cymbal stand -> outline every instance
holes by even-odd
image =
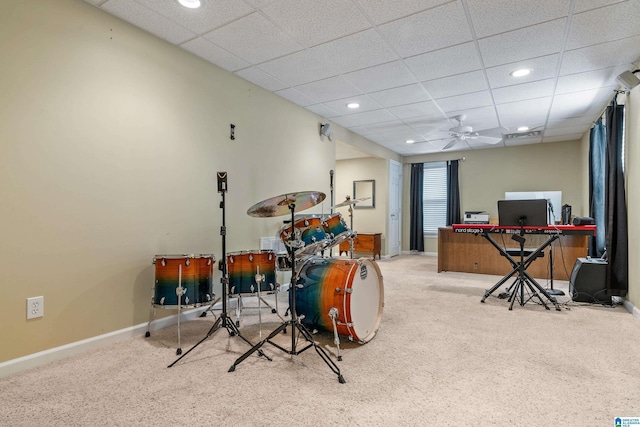
[[[296,272],[295,257],[292,249],[290,253],[292,273],[290,290],[291,292],[291,319],[283,323],[271,333],[266,338],[255,345],[249,350],[238,358],[229,369],[228,372],[233,372],[238,364],[239,364],[256,351],[260,351],[260,348],[267,342],[284,352],[291,355],[298,355],[312,347],[329,368],[338,376],[338,380],[341,384],[346,382],[340,371],[339,367],[332,361],[327,353],[314,341],[310,331],[301,323],[296,310],[296,291],[298,279]],[[291,339],[291,349],[288,350],[270,340],[286,329],[289,324],[292,328]],[[295,206],[294,202],[288,205],[291,215],[291,221],[292,229],[291,240],[293,244],[295,233],[295,222],[294,218]],[[295,330],[307,340],[307,345],[300,350],[297,350],[297,340]]]
[[[220,231],[222,238],[222,257],[219,263],[219,267],[222,272],[222,276],[221,280],[222,286],[222,312],[205,336],[177,359],[167,367],[170,368],[217,331],[222,328],[226,328],[230,336],[237,336],[251,346],[255,345],[243,336],[235,324],[227,314],[228,288],[229,281],[227,268],[226,255],[226,236],[225,213],[226,208],[225,204],[226,182],[226,172],[222,173],[224,177],[221,185],[221,172],[218,172],[218,188],[223,200],[219,203],[222,210],[222,225]],[[257,353],[265,358],[271,362],[273,360],[267,356],[261,350]]]

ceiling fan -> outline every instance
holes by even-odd
[[[469,140],[477,140],[482,143],[489,144],[496,144],[502,141],[504,133],[508,132],[508,129],[503,127],[498,127],[476,131],[475,132],[471,126],[464,125],[465,115],[457,115],[450,118],[457,121],[459,125],[449,129],[449,136],[453,138],[441,149],[443,151],[451,148],[459,142]],[[441,138],[438,140],[447,139],[445,138]]]

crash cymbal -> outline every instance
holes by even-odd
[[[295,211],[298,212],[309,208],[321,202],[325,199],[326,195],[322,192],[310,191],[304,192],[288,193],[265,200],[254,205],[248,209],[247,214],[254,217],[271,217],[290,214],[289,204],[295,204]]]
[[[345,201],[331,207],[332,208],[336,208],[351,205],[357,204],[358,202],[370,199],[372,197],[363,197],[365,198],[353,199],[347,198]]]

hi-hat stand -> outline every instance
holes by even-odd
[[[293,249],[289,252],[291,260],[291,269],[292,273],[290,290],[291,294],[290,306],[292,319],[284,322],[264,339],[255,345],[249,350],[238,358],[229,369],[228,372],[233,372],[238,364],[239,364],[256,351],[260,351],[260,348],[267,342],[284,352],[291,355],[298,355],[312,347],[329,368],[337,375],[339,383],[345,383],[345,380],[341,373],[339,367],[331,359],[327,353],[314,341],[311,333],[300,321],[297,315],[296,306],[296,291],[298,279],[296,274],[295,257]],[[291,350],[286,349],[270,340],[281,332],[285,332],[288,326],[292,327],[291,340]],[[291,221],[292,231],[290,239],[293,243],[295,236],[295,197],[284,196],[286,198],[278,203],[281,206],[286,203],[291,214]],[[296,330],[306,339],[307,345],[299,351],[297,348],[297,343]],[[260,213],[262,206],[255,210]]]
[[[222,272],[222,276],[221,280],[222,286],[222,312],[205,336],[177,359],[167,367],[170,368],[217,331],[222,328],[226,328],[230,336],[237,336],[251,346],[255,345],[244,337],[231,319],[227,314],[228,286],[229,281],[226,258],[226,235],[225,214],[226,210],[225,199],[225,195],[227,191],[227,172],[217,172],[218,186],[218,192],[221,193],[222,199],[219,206],[222,210],[222,225],[220,231],[222,238],[222,257],[219,263],[219,267]],[[261,351],[257,353],[270,361],[273,361]]]

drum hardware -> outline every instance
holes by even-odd
[[[350,230],[353,230],[353,205],[357,204],[358,202],[370,199],[370,197],[361,198],[352,200],[349,195],[347,195],[345,201],[335,205],[336,208],[345,206],[349,206],[348,210],[350,219]],[[354,233],[348,237],[350,240],[350,258],[353,259],[353,255],[354,249],[353,240],[356,236],[356,233]]]
[[[220,228],[220,234],[222,238],[222,259],[219,266],[222,273],[221,281],[222,287],[222,309],[221,313],[205,336],[177,359],[168,366],[169,369],[194,349],[221,328],[225,328],[228,332],[230,336],[236,336],[240,338],[250,346],[255,345],[243,336],[227,314],[228,292],[229,279],[227,268],[226,243],[226,212],[225,195],[227,191],[227,172],[217,172],[218,182],[218,191],[221,195],[220,207],[222,210],[222,224]],[[259,349],[258,354],[268,360],[273,361]]]
[[[228,371],[233,372],[237,366],[254,352],[259,350],[267,342],[285,353],[292,355],[298,355],[312,347],[324,362],[338,377],[339,383],[346,383],[339,368],[324,350],[314,341],[310,331],[302,324],[296,310],[296,300],[295,296],[298,289],[298,278],[296,273],[296,257],[293,249],[289,250],[292,268],[291,289],[290,307],[291,319],[284,322],[267,336],[235,361]],[[318,192],[301,192],[286,194],[268,199],[260,202],[248,209],[247,214],[256,217],[267,217],[283,215],[290,213],[293,236],[295,235],[295,215],[296,205],[300,211],[309,208],[323,201],[326,197],[324,193]],[[290,349],[286,349],[270,340],[281,332],[285,332],[288,325],[292,328]],[[307,345],[299,351],[297,347],[297,340],[300,334],[307,340]]]
[[[333,325],[334,339],[334,344],[336,345],[337,351],[337,359],[338,361],[342,361],[342,357],[340,353],[340,341],[337,329],[336,321],[338,314],[338,309],[334,307],[332,307],[329,311],[328,315],[331,319]]]

